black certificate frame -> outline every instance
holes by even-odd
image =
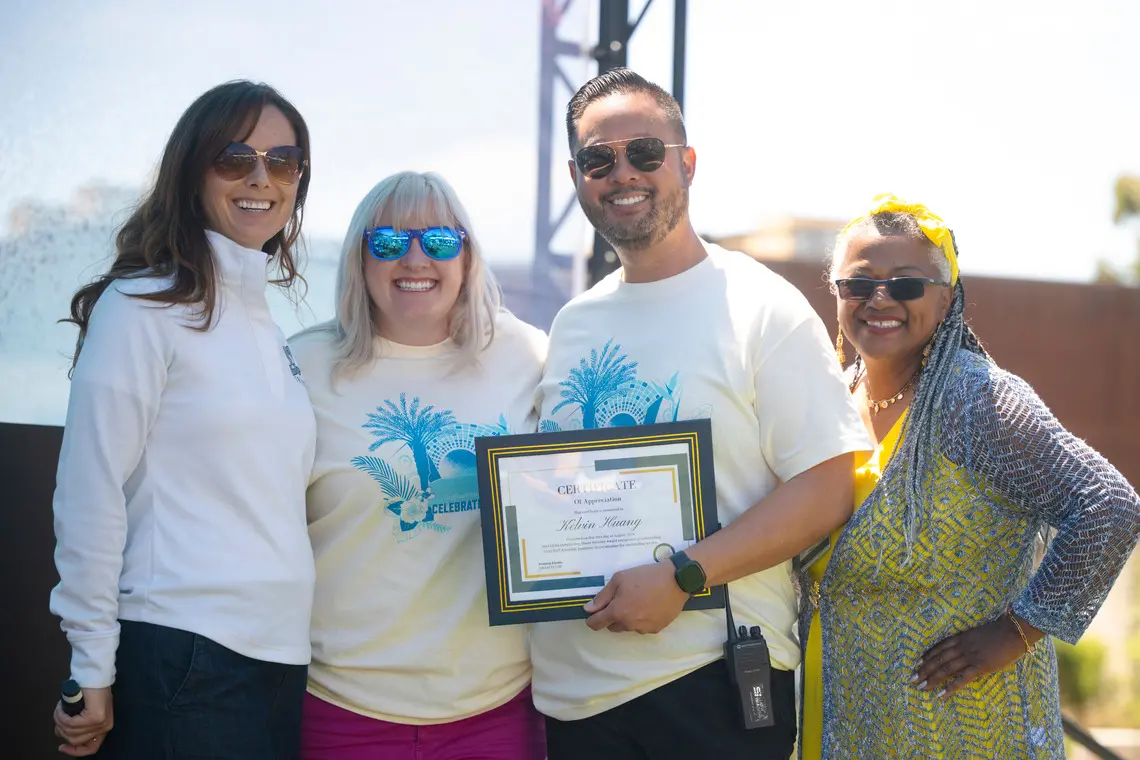
[[[518,544],[509,534],[517,505],[504,504],[500,486],[500,464],[504,459],[561,453],[614,451],[615,457],[599,461],[605,469],[629,467],[632,460],[620,456],[623,449],[683,444],[687,447],[685,470],[689,478],[681,477],[680,489],[687,497],[693,520],[684,526],[698,542],[719,529],[710,419],[699,419],[661,424],[500,436],[480,437],[475,440],[480,500],[481,527],[490,625],[503,625],[582,619],[589,617],[583,607],[594,595],[575,591],[574,585],[596,587],[598,578],[585,578],[575,583],[559,581],[560,586],[552,587],[553,582],[536,581],[528,583],[508,576],[511,567],[519,569]],[[724,586],[714,586],[694,594],[685,605],[684,610],[721,609],[725,607]],[[551,597],[540,600],[512,599],[510,589],[525,585],[534,586],[525,590],[551,590]],[[668,464],[680,464],[681,457],[673,454]],[[638,465],[644,465],[647,461],[644,454],[638,457]],[[509,566],[507,552],[514,552]]]

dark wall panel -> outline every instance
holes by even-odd
[[[0,628],[4,639],[0,659],[0,696],[5,748],[0,756],[23,760],[46,760],[63,756],[57,752],[51,715],[62,679],[68,676],[69,648],[56,618],[48,611],[49,593],[58,580],[53,561],[54,539],[51,502],[63,428],[54,427],[0,424],[0,494],[0,576],[3,580],[2,609],[10,622]]]

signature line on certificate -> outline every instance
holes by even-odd
[[[524,578],[540,578],[561,577],[576,576],[581,574],[580,571],[567,572],[563,573],[530,574],[527,565],[526,543],[525,539],[520,539],[522,554],[522,559]]]

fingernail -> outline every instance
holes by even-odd
[[[917,665],[917,667],[921,667],[924,661],[923,658],[919,658]]]
[[[924,689],[927,685],[928,681],[927,680],[923,680],[918,686],[917,688],[922,689]]]
[[[908,683],[912,684],[918,681],[919,677],[920,676],[916,673],[912,674],[908,681]]]
[[[946,689],[941,689],[935,696],[937,697],[935,698],[940,698],[944,696],[946,693]]]

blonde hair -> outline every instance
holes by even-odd
[[[405,171],[387,177],[369,191],[354,212],[343,242],[336,287],[336,315],[334,320],[312,329],[334,331],[336,338],[333,378],[353,373],[376,359],[374,337],[378,331],[380,317],[369,295],[364,276],[365,256],[369,255],[364,240],[364,232],[379,225],[381,218],[398,229],[417,227],[424,222],[466,228],[464,276],[458,299],[449,317],[449,336],[458,348],[460,364],[472,363],[493,339],[495,320],[501,305],[501,293],[494,276],[485,266],[481,249],[466,210],[452,187],[439,174]]]

